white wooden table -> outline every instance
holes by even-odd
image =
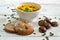
[[[0,17],[4,14],[12,14],[12,11],[10,10],[11,8],[15,8],[16,5],[22,2],[35,2],[41,5],[42,7],[41,12],[43,15],[56,16],[60,16],[60,0],[0,0]],[[0,40],[41,40],[45,37],[0,37]],[[49,37],[50,40],[60,40],[60,37]],[[7,8],[8,6],[9,8],[8,10]],[[49,13],[49,14],[48,15],[48,13]]]

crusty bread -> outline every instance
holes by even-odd
[[[33,27],[30,23],[25,23],[21,21],[19,21],[16,26],[15,29],[16,32],[21,35],[28,35],[32,34],[34,30],[33,30],[32,26]]]
[[[14,23],[7,23],[5,26],[5,31],[12,33],[15,33],[14,26],[15,28]]]

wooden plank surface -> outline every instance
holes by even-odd
[[[42,7],[41,13],[45,14],[43,15],[49,15],[53,16],[52,14],[56,14],[54,16],[59,16],[60,16],[60,0],[0,0],[0,17],[4,15],[5,14],[12,14],[11,8],[15,8],[16,5],[22,2],[35,2],[41,5]],[[16,40],[41,40],[46,38],[42,37],[23,37],[19,36],[21,37],[0,37],[0,40],[13,40],[11,39]],[[53,40],[60,40],[60,37],[51,37],[48,39]],[[6,8],[9,7],[9,9]],[[48,14],[48,13],[49,13],[50,14]]]

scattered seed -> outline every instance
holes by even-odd
[[[56,16],[55,19],[57,18]]]
[[[5,26],[5,24],[2,25]]]
[[[11,16],[11,18],[14,18],[14,16]]]
[[[0,36],[1,38],[1,34]]]
[[[20,19],[13,16],[11,17],[17,20]]]
[[[44,40],[46,39],[41,39]]]
[[[45,40],[49,40],[48,36],[44,37],[47,39]]]
[[[53,36],[54,35],[51,31],[50,34],[50,36]]]
[[[39,19],[41,19],[40,17]]]
[[[47,16],[42,16],[45,17]]]
[[[6,14],[3,16],[8,16]]]
[[[51,17],[50,20],[52,20]]]
[[[12,12],[17,12],[14,10],[12,10]]]
[[[16,14],[12,14],[10,15],[11,17],[15,15]]]
[[[16,10],[12,10],[12,12],[16,12]]]
[[[12,20],[7,20],[10,21]]]
[[[47,34],[45,33],[41,36],[45,36]]]
[[[14,9],[10,9],[13,11],[11,12],[16,12],[16,10]]]
[[[60,21],[60,18],[59,19]]]
[[[14,19],[17,19],[15,16]]]
[[[37,33],[32,33],[35,34]]]
[[[14,10],[16,9],[12,9],[10,10]]]
[[[9,8],[8,6],[7,9]]]
[[[11,22],[11,20],[8,20],[8,22]]]

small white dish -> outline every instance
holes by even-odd
[[[22,19],[29,21],[31,21],[39,14],[40,10],[40,9],[36,11],[32,12],[23,12],[25,11],[22,12],[21,10],[17,10],[17,8],[19,5],[17,7],[16,5],[16,9],[17,13],[20,17]],[[41,7],[39,4],[30,2],[26,2],[19,4],[21,5],[24,4],[34,4],[40,7]]]

